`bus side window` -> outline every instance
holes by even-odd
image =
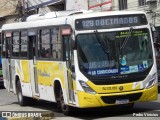
[[[60,59],[61,57],[61,44],[55,44],[57,43],[53,44],[52,45],[52,55],[53,59]]]
[[[50,58],[51,56],[51,54],[50,45],[51,47],[50,42],[50,29],[43,29],[42,31],[41,29],[40,40],[40,44],[38,45],[42,46],[39,48],[41,48],[40,53],[41,58]]]
[[[60,32],[58,27],[54,27],[56,28],[52,28],[51,31],[51,47],[52,55],[53,59],[61,59],[62,57],[62,51],[61,53],[62,50],[61,45],[62,45],[60,37]]]
[[[2,34],[2,56],[5,57],[6,57],[6,38],[4,34]]]
[[[28,40],[27,37],[28,39],[27,35],[27,31],[22,31],[21,33],[20,46],[20,56],[23,57],[27,57],[27,50],[28,52],[27,44]]]
[[[19,40],[20,42],[19,37],[19,32],[13,32],[13,36],[12,47],[12,56],[15,57],[19,57],[19,43],[20,45]]]

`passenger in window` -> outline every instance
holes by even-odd
[[[50,53],[50,48],[48,48],[45,53],[45,57],[48,58],[50,58],[51,54]]]
[[[53,58],[56,59],[57,57],[57,53],[55,49],[53,49],[52,52]]]
[[[8,51],[7,54],[8,52],[8,57],[10,57],[10,50],[8,50]]]
[[[44,59],[45,55],[45,48],[42,48],[41,53],[41,57],[43,57]]]

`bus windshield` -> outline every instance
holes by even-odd
[[[144,28],[145,29],[133,29],[132,32],[125,30],[127,31],[121,31],[107,32],[101,33],[97,32],[85,34],[81,34],[77,35],[77,45],[78,57],[79,65],[81,72],[94,76],[109,76],[115,74],[130,74],[139,72],[143,72],[153,64],[153,58],[152,51],[151,40],[148,29]],[[127,37],[127,41],[125,45],[123,47],[123,45],[125,41]]]

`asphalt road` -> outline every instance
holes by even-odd
[[[158,99],[157,101],[149,102],[136,103],[133,110],[128,110],[128,111],[121,109],[106,108],[94,109],[77,109],[75,110],[73,115],[69,117],[64,115],[56,108],[56,104],[48,102],[43,101],[39,101],[38,103],[33,106],[27,106],[23,107],[19,106],[17,99],[17,96],[12,93],[8,93],[4,88],[0,88],[0,111],[41,111],[46,111],[53,112],[55,117],[54,119],[60,119],[65,120],[63,119],[76,120],[80,119],[87,120],[91,119],[102,120],[106,120],[108,119],[117,120],[117,118],[121,120],[121,119],[124,120],[140,119],[141,120],[145,119],[150,120],[159,120],[160,118],[160,90],[159,92]],[[157,114],[157,112],[159,113],[159,117],[145,117],[144,113],[145,114],[148,113],[153,113]],[[140,116],[143,114],[143,117],[135,117],[135,115]]]

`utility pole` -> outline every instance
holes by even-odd
[[[23,8],[24,14],[23,21],[26,21],[26,19],[28,16],[28,0],[23,0]]]
[[[25,1],[23,0],[18,0],[17,7],[16,6],[16,11],[18,15],[18,16],[19,17],[14,20],[20,22],[21,21],[22,22],[26,20],[26,15],[27,17],[26,13],[27,14],[25,7]]]
[[[22,4],[20,0],[18,0],[17,6],[16,7],[16,11],[18,15],[18,18],[15,19],[15,21],[19,21],[17,22],[22,21],[19,19],[23,17],[23,11]]]

